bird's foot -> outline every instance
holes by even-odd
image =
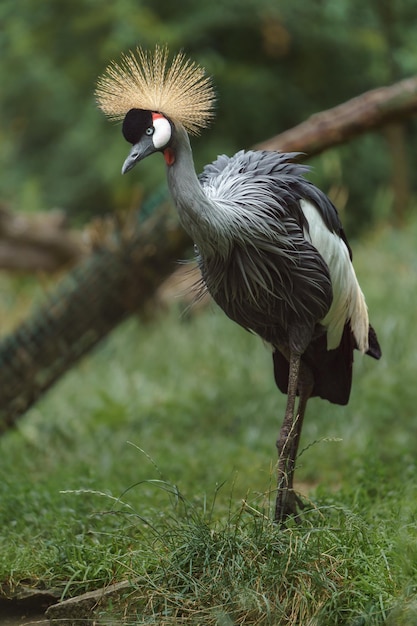
[[[277,494],[275,509],[274,522],[284,526],[289,517],[292,517],[298,524],[300,512],[304,509],[304,504],[299,496],[294,491],[292,488],[279,488]]]

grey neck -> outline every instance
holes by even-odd
[[[227,242],[221,235],[222,212],[215,202],[207,197],[197,177],[193,160],[192,151],[188,135],[182,126],[176,126],[175,134],[173,139],[172,148],[175,155],[175,160],[173,164],[167,167],[168,186],[178,212],[181,224],[197,245],[202,255],[210,255],[223,251],[227,253],[228,246]]]

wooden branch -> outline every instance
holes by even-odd
[[[142,311],[149,305],[159,284],[175,269],[176,261],[191,242],[183,230],[179,228],[173,212],[167,206],[140,226],[136,218],[135,225],[116,232],[86,260],[69,272],[42,304],[12,333],[0,341],[0,434],[13,426],[17,418],[21,415],[67,371],[83,356],[131,314]]]
[[[38,213],[34,215],[13,212],[0,205],[0,268],[13,271],[33,272],[37,271],[52,272],[64,266],[72,265],[86,255],[88,251],[82,240],[82,234],[68,229],[65,214],[61,211],[54,211]]]
[[[255,149],[303,152],[307,157],[316,155],[334,146],[347,142],[361,134],[376,130],[388,124],[417,114],[417,75],[389,86],[371,90],[336,107],[313,115],[306,121],[270,139],[256,145]]]

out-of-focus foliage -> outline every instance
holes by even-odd
[[[293,0],[223,0],[222,4],[206,0],[116,0],[110,3],[99,0],[75,0],[63,3],[52,0],[2,0],[0,7],[0,107],[0,199],[20,208],[33,209],[61,206],[75,219],[133,205],[141,195],[161,187],[165,169],[157,156],[144,162],[130,176],[120,177],[120,168],[128,149],[117,127],[109,125],[94,104],[95,81],[110,60],[136,45],[152,48],[155,43],[167,43],[173,52],[181,48],[205,66],[214,79],[218,94],[217,117],[213,127],[193,142],[198,170],[220,152],[231,152],[267,138],[298,123],[316,111],[334,106],[364,91],[414,73],[417,62],[417,40],[413,31],[417,12],[414,0],[373,0],[365,4],[360,0]],[[367,137],[317,160],[316,180],[327,189],[335,182],[349,191],[349,215],[351,223],[369,221],[384,203],[389,204],[390,153],[383,137]],[[417,155],[409,147],[410,166],[415,166]],[[407,125],[408,134],[416,133],[412,123]]]

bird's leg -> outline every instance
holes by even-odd
[[[304,416],[308,399],[311,393],[313,382],[312,375],[309,369],[300,361],[301,355],[291,351],[289,362],[288,396],[284,420],[277,441],[277,446],[279,458],[278,463],[278,485],[275,512],[275,522],[283,523],[289,515],[297,515],[297,505],[302,506],[293,489],[293,479],[296,459]],[[297,414],[295,408],[297,388],[300,396]]]
[[[275,521],[279,522],[283,522],[288,515],[297,512],[292,510],[292,499],[289,495],[289,491],[292,480],[294,468],[294,461],[291,459],[294,446],[296,419],[294,415],[298,382],[301,355],[290,351],[287,402],[285,415],[276,444],[278,452],[278,477],[277,494],[275,512]]]

